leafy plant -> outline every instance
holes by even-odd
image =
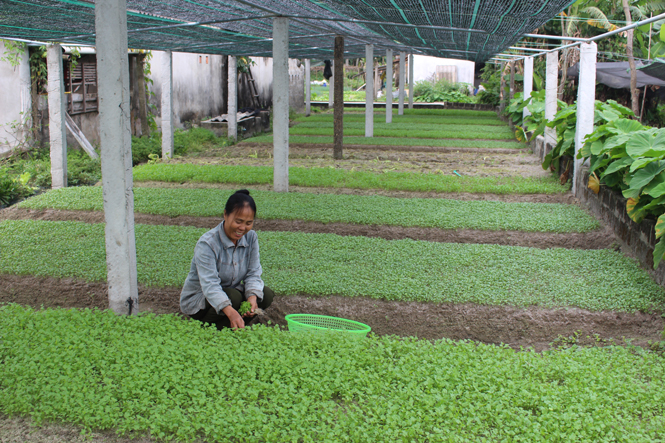
[[[241,316],[247,313],[251,312],[252,306],[251,308],[251,304],[247,301],[243,301],[240,306],[238,312]]]
[[[431,227],[447,229],[506,230],[534,232],[586,232],[599,228],[599,222],[575,205],[536,203],[510,203],[494,201],[466,201],[426,198],[412,198],[408,199],[376,196],[300,193],[283,193],[253,190],[252,194],[257,203],[260,219],[302,220],[326,223],[342,223],[418,227]],[[224,203],[230,195],[230,191],[213,189],[190,189],[146,188],[136,187],[134,191],[134,207],[136,212],[174,217],[185,215],[203,217],[218,217],[224,211]],[[94,211],[103,211],[102,189],[98,187],[77,187],[60,189],[43,193],[19,204],[20,208]]]
[[[662,311],[665,307],[665,291],[633,260],[611,250],[542,249],[506,246],[446,243],[302,233],[259,231],[264,281],[279,294],[337,295],[391,300],[489,304],[494,305],[561,307],[575,306],[589,310],[644,311]],[[58,278],[78,278],[88,281],[105,281],[107,273],[105,253],[104,224],[90,224],[78,222],[16,221],[0,221],[0,274],[52,276]],[[137,225],[135,226],[139,284],[157,287],[181,287],[190,267],[193,247],[206,229],[176,226]],[[405,254],[404,250],[418,253]]]
[[[665,428],[662,386],[665,381],[662,356],[633,347],[563,348],[541,352],[517,352],[506,346],[445,339],[434,341],[374,335],[360,341],[334,332],[315,334],[289,332],[281,328],[258,327],[239,331],[221,331],[170,315],[118,316],[108,311],[68,309],[35,310],[12,304],[0,307],[1,352],[0,379],[0,411],[11,416],[30,416],[37,425],[50,421],[70,423],[88,432],[107,430],[128,438],[150,437],[160,441],[232,441],[229,436],[248,442],[461,441],[528,441],[556,440],[561,441],[655,441]]]
[[[444,79],[436,81],[432,80],[422,80],[417,82],[414,86],[414,101],[431,103],[434,102],[446,102],[469,103],[476,102],[476,98],[469,95],[469,85],[464,83],[452,83]]]
[[[462,192],[508,194],[554,194],[567,192],[569,187],[561,186],[553,177],[493,177],[444,175],[408,172],[387,172],[378,174],[362,171],[352,171],[341,169],[291,167],[289,171],[289,181],[293,186],[368,189],[380,189],[433,192]],[[251,184],[270,184],[273,180],[273,168],[264,166],[239,166],[160,163],[153,165],[141,165],[134,168],[134,178],[136,182],[147,181],[221,183]]]

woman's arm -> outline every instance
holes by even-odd
[[[194,258],[200,283],[203,294],[211,305],[219,315],[226,306],[231,306],[231,302],[221,286],[221,282],[217,268],[217,259],[211,247],[206,242],[198,242],[195,248]]]
[[[261,278],[262,272],[262,268],[260,262],[259,248],[258,241],[258,237],[255,231],[249,231],[253,233],[250,243],[249,254],[249,260],[247,272],[244,278],[245,294],[245,298],[249,298],[251,296],[256,296],[259,300],[263,300],[263,293],[264,283]]]

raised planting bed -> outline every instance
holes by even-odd
[[[0,412],[34,418],[38,424],[51,421],[69,423],[87,431],[106,430],[130,437],[148,436],[161,440],[229,441],[229,435],[247,441],[416,441],[420,442],[481,441],[544,440],[599,441],[657,441],[665,430],[665,361],[660,355],[631,347],[561,349],[543,352],[517,352],[505,346],[484,345],[474,342],[432,341],[373,336],[359,340],[336,333],[295,334],[275,328],[257,327],[251,330],[220,332],[174,316],[123,316],[91,310],[33,310],[11,305],[0,308],[3,362],[0,366]]]
[[[301,220],[328,223],[335,222],[368,225],[382,225],[412,227],[433,227],[443,229],[508,230],[534,232],[587,232],[600,228],[599,222],[575,205],[536,203],[510,203],[491,201],[463,201],[443,199],[409,199],[378,196],[296,193],[282,193],[252,190],[252,194],[258,206],[258,217],[264,219]],[[174,217],[184,215],[202,217],[222,217],[225,202],[233,191],[208,189],[140,188],[134,188],[134,207],[136,212]],[[50,191],[20,203],[18,208],[103,211],[102,187],[75,187]]]
[[[662,312],[665,302],[665,291],[633,260],[611,250],[538,249],[506,246],[436,243],[408,240],[389,240],[361,237],[345,237],[329,234],[310,234],[260,231],[261,256],[265,282],[280,294],[293,294],[361,296],[380,299],[484,304],[495,305],[561,307],[573,306],[593,310]],[[89,224],[77,222],[3,221],[0,225],[0,274],[35,275],[63,278],[72,277],[94,282],[106,280],[106,269],[103,224]],[[180,287],[188,272],[195,243],[207,229],[185,227],[136,225],[136,235],[139,282],[145,285]]]
[[[491,177],[463,176],[407,172],[386,172],[378,174],[364,171],[355,171],[333,168],[314,168],[292,167],[289,171],[289,183],[294,186],[336,188],[345,188],[447,193],[452,192],[506,194],[562,194],[569,191],[569,185],[561,186],[556,178],[550,176],[542,177],[523,177],[519,176]],[[240,166],[160,163],[140,165],[134,168],[134,178],[135,182],[156,181],[182,183],[188,182],[215,183],[231,183],[243,185],[266,184],[273,184],[273,168],[266,166]]]

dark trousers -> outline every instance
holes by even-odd
[[[218,330],[230,327],[230,321],[227,316],[222,313],[217,313],[214,307],[212,307],[206,299],[206,307],[189,317],[202,322],[214,324]],[[242,302],[246,300],[243,293],[233,287],[222,288],[228,296],[233,308],[238,311]],[[259,308],[265,310],[271,305],[274,297],[274,293],[269,287],[264,286],[264,294],[262,302],[257,300],[257,304]],[[247,326],[254,318],[251,317],[243,317]]]

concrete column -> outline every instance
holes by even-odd
[[[288,36],[288,18],[276,16],[273,20],[273,140],[274,168],[274,191],[281,192],[288,192],[289,182],[288,170],[289,166],[288,160],[289,152],[289,103]]]
[[[558,51],[546,53],[546,87],[545,110],[545,117],[547,121],[553,121],[555,114],[556,116],[558,105],[557,99],[558,77]],[[553,146],[557,143],[557,138],[556,129],[547,127],[546,126],[544,135],[545,143],[549,143]]]
[[[310,59],[305,59],[305,89],[306,105],[305,114],[307,117],[311,115],[311,72]]]
[[[400,52],[399,69],[399,96],[398,111],[398,115],[403,115],[404,111],[405,85],[405,64],[406,52]]]
[[[172,158],[174,151],[174,130],[173,107],[173,99],[172,90],[173,86],[172,63],[172,51],[169,50],[164,52],[163,63],[163,72],[161,98],[161,113],[162,117],[161,121],[162,133],[162,158]]]
[[[523,95],[524,99],[530,97],[533,87],[533,57],[526,57],[524,61],[524,85],[523,89],[524,91]],[[523,110],[523,118],[525,118],[531,114],[529,110],[525,107]]]
[[[137,270],[135,237],[130,115],[129,79],[126,0],[97,0],[95,4],[96,44],[98,74],[99,122],[100,129],[102,180],[105,221],[105,235],[109,304],[111,309],[118,314],[138,314]]]
[[[366,51],[366,101],[365,124],[365,137],[373,137],[373,124],[374,114],[373,110],[374,94],[374,77],[373,79],[374,66],[373,45],[369,44],[365,45]]]
[[[502,113],[506,106],[506,84],[504,76],[505,66],[505,62],[502,62],[500,66],[500,110]]]
[[[386,123],[392,123],[392,105],[393,95],[392,91],[393,81],[393,51],[390,49],[386,49],[386,57],[387,61],[386,66]]]
[[[66,112],[66,104],[64,92],[64,81],[62,57],[63,54],[61,45],[48,45],[47,50],[47,78],[48,82],[47,86],[49,114],[50,151],[52,184],[52,188],[57,189],[67,186],[67,149],[65,116]]]
[[[511,61],[510,64],[510,85],[509,96],[509,100],[511,100],[514,98],[515,88],[515,61]]]
[[[414,97],[414,55],[410,53],[409,58],[409,77],[408,75],[409,83],[409,106],[408,104],[409,109],[413,109]]]
[[[334,79],[335,81],[334,72],[334,60],[332,63],[332,69],[333,75],[329,80],[329,108],[333,108],[334,104]]]
[[[227,130],[227,136],[229,140],[237,141],[237,84],[238,86],[237,77],[237,58],[234,56],[229,56],[228,63],[228,107]],[[288,109],[287,114],[288,116]]]
[[[582,147],[584,138],[594,130],[595,102],[596,68],[597,46],[595,42],[581,44],[580,49],[579,79],[577,105],[577,118],[575,136],[575,150],[574,163],[573,186],[573,194],[575,194],[575,185],[580,178],[579,174],[583,159],[577,159],[577,154]]]

